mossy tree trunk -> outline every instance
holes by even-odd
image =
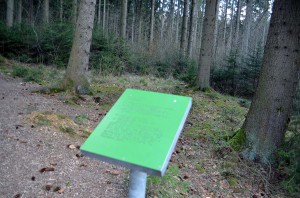
[[[256,93],[242,129],[246,135],[246,142],[242,153],[246,158],[260,162],[265,163],[271,162],[278,148],[283,140],[288,122],[293,99],[295,92],[299,76],[300,62],[300,10],[300,0],[275,0],[270,25],[267,41],[258,87]]]
[[[89,84],[87,79],[86,74],[88,70],[89,60],[90,47],[92,38],[93,25],[94,21],[95,9],[96,0],[84,0],[80,1],[78,18],[72,47],[67,69],[64,81],[64,86],[68,88],[70,86],[79,94],[89,94]]]

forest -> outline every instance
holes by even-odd
[[[59,195],[67,197],[101,197],[127,197],[129,170],[87,159],[80,154],[79,147],[102,119],[125,90],[131,88],[188,96],[194,100],[191,111],[171,159],[169,167],[164,177],[147,176],[147,197],[298,197],[300,193],[300,88],[299,81],[300,59],[300,1],[296,0],[100,0],[0,0],[0,89],[1,105],[0,121],[1,161],[0,197],[55,197]]]

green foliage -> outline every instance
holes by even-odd
[[[19,77],[24,78],[25,81],[30,81],[38,83],[41,83],[44,74],[43,69],[42,67],[36,67],[38,68],[33,67],[29,67],[17,65],[13,66],[11,74],[14,77]]]
[[[297,196],[295,195],[299,195],[300,191],[300,135],[300,116],[294,116],[291,121],[289,125],[288,130],[286,134],[285,141],[278,153],[278,168],[285,177],[284,181],[282,183],[283,187],[292,195]]]
[[[5,59],[0,53],[0,64],[4,63]]]
[[[128,67],[127,66],[130,61],[130,53],[128,46],[124,42],[124,41],[116,36],[112,35],[106,37],[101,30],[97,29],[93,34],[93,39],[91,49],[90,64],[92,69],[94,69],[98,72],[103,75],[107,75],[111,74],[116,75],[120,75],[126,71]]]
[[[178,197],[183,195],[181,194],[185,194],[188,192],[190,184],[186,181],[184,181],[180,175],[180,170],[178,166],[174,164],[170,164],[167,170],[165,175],[162,177],[153,176],[149,176],[147,179],[147,185],[148,195],[151,191],[151,196],[166,197]]]
[[[232,95],[235,95],[236,91],[237,80],[238,74],[238,63],[237,61],[239,57],[237,53],[238,52],[232,51],[226,60],[226,65],[222,67],[214,69],[212,72],[212,87],[213,87],[217,90],[222,92],[223,93],[228,93]]]
[[[238,185],[237,179],[235,178],[231,178],[227,179],[228,183],[231,187],[234,187]]]
[[[229,143],[234,150],[236,151],[240,151],[246,140],[246,135],[244,131],[240,129],[236,131],[233,135],[229,141]]]
[[[231,95],[235,95],[247,97],[251,98],[254,93],[258,83],[258,79],[263,57],[263,49],[260,47],[258,47],[245,57],[244,58],[235,51],[230,52],[230,53],[226,60],[226,64],[220,67],[213,70],[211,78],[213,88],[222,93],[226,93]]]
[[[196,85],[197,73],[197,65],[195,61],[187,58],[181,58],[180,60],[179,58],[178,66],[175,71],[174,74],[174,76],[181,80],[182,80],[187,83],[191,86],[195,86]]]
[[[7,57],[19,60],[20,62],[37,63],[56,64],[61,67],[65,66],[68,60],[72,43],[73,35],[73,29],[71,24],[65,23],[57,23],[45,26],[41,26],[35,27],[25,24],[13,27],[8,29],[3,23],[0,23],[0,53]]]
[[[13,67],[12,72],[13,73],[11,73],[13,77],[19,77],[23,78],[28,75],[29,71],[30,70],[26,67],[17,65]]]
[[[88,118],[88,116],[86,115],[79,115],[75,117],[75,121],[77,124],[81,124],[85,122]]]

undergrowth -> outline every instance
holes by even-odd
[[[147,193],[148,195],[160,197],[171,197],[186,196],[190,186],[189,182],[183,180],[178,165],[174,164],[171,163],[166,171],[166,174],[162,177],[153,176],[149,176],[147,179],[147,186],[148,184]]]

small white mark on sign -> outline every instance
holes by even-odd
[[[172,102],[176,103],[178,101],[175,100]]]

